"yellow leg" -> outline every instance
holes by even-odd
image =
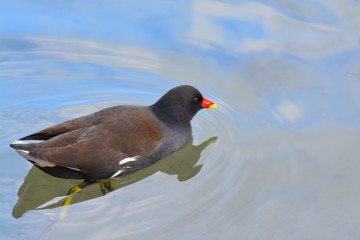
[[[114,190],[114,188],[111,181],[107,182],[101,182],[100,184],[100,188],[103,195],[105,195],[110,192]]]
[[[73,198],[76,193],[80,192],[83,188],[81,185],[79,185],[70,189],[68,193],[70,195],[66,198],[60,213],[59,219],[62,220],[66,217],[68,211],[69,205],[70,205]]]

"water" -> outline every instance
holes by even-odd
[[[50,3],[44,1],[34,4],[27,1],[1,1],[0,20],[0,76],[1,118],[0,145],[1,156],[0,167],[0,239],[271,239],[360,239],[360,190],[358,185],[360,162],[360,89],[359,54],[360,2],[355,0],[343,1],[218,1],[200,0],[175,2],[161,1],[104,2],[86,1]],[[21,137],[54,124],[111,106],[123,104],[146,105],[153,103],[167,90],[181,84],[192,84],[220,107],[215,110],[203,110],[193,119],[193,139],[185,148],[151,167],[113,183],[114,191],[102,196],[99,185],[90,186],[75,196],[65,218],[60,221],[61,206],[69,189],[81,182],[55,178],[42,173],[8,147],[9,143]]]

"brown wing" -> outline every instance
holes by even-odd
[[[108,108],[95,113],[77,118],[63,122],[64,123],[57,124],[42,130],[36,133],[27,136],[20,139],[21,140],[47,140],[61,134],[78,129],[83,128],[89,127],[95,124],[107,115],[111,115],[112,111],[110,110],[113,108]]]
[[[106,118],[101,118],[91,119],[93,124],[90,126],[69,131],[69,129],[85,125],[79,124],[78,120],[69,121],[41,131],[39,133],[58,133],[66,129],[68,132],[57,135],[46,141],[36,144],[30,150],[29,155],[35,158],[52,163],[59,166],[79,169],[91,178],[103,178],[110,177],[115,171],[119,169],[119,161],[127,157],[144,156],[152,154],[159,147],[159,143],[162,136],[162,128],[156,120],[153,115],[143,108],[125,107],[118,107],[105,114]]]
[[[106,140],[98,141],[101,139],[88,139],[84,141],[79,141],[65,146],[59,147],[39,148],[35,148],[30,151],[29,155],[37,159],[43,160],[55,164],[56,166],[60,166],[75,169],[82,172],[90,178],[100,179],[101,178],[106,178],[112,175],[113,169],[119,166],[118,161],[126,157],[126,155],[119,149],[109,148]]]

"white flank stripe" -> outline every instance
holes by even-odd
[[[121,169],[119,170],[114,174],[109,178],[113,178],[121,174],[124,170]]]
[[[81,171],[80,172],[82,171],[78,168],[74,167],[69,167],[67,166],[66,168],[77,171]]]
[[[119,161],[119,165],[122,165],[129,162],[136,161],[139,156],[133,156],[135,157],[130,157],[123,159]]]

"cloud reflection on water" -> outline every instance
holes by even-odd
[[[292,15],[286,15],[278,9],[264,3],[244,1],[244,3],[230,2],[222,2],[211,0],[198,0],[194,2],[193,10],[194,12],[193,23],[188,37],[190,42],[204,48],[211,49],[213,45],[220,46],[229,53],[254,52],[270,50],[274,52],[286,53],[290,53],[301,57],[310,59],[324,57],[352,49],[358,48],[358,39],[359,34],[351,31],[337,19],[336,14],[342,14],[343,8],[336,8],[337,3],[333,2],[324,4],[318,3],[318,9],[314,8],[305,8],[306,5],[299,3],[288,3],[287,7],[299,14],[300,18],[296,18]],[[333,16],[326,22],[321,24],[307,19],[313,20],[315,13],[324,16]],[[224,19],[230,20],[231,26],[222,23]],[[246,28],[246,24],[254,24],[253,29]],[[359,10],[360,6],[353,6]],[[235,26],[238,31],[233,31]],[[281,3],[282,7],[287,3]],[[254,28],[259,28],[255,32]],[[351,8],[346,10],[353,11]]]

